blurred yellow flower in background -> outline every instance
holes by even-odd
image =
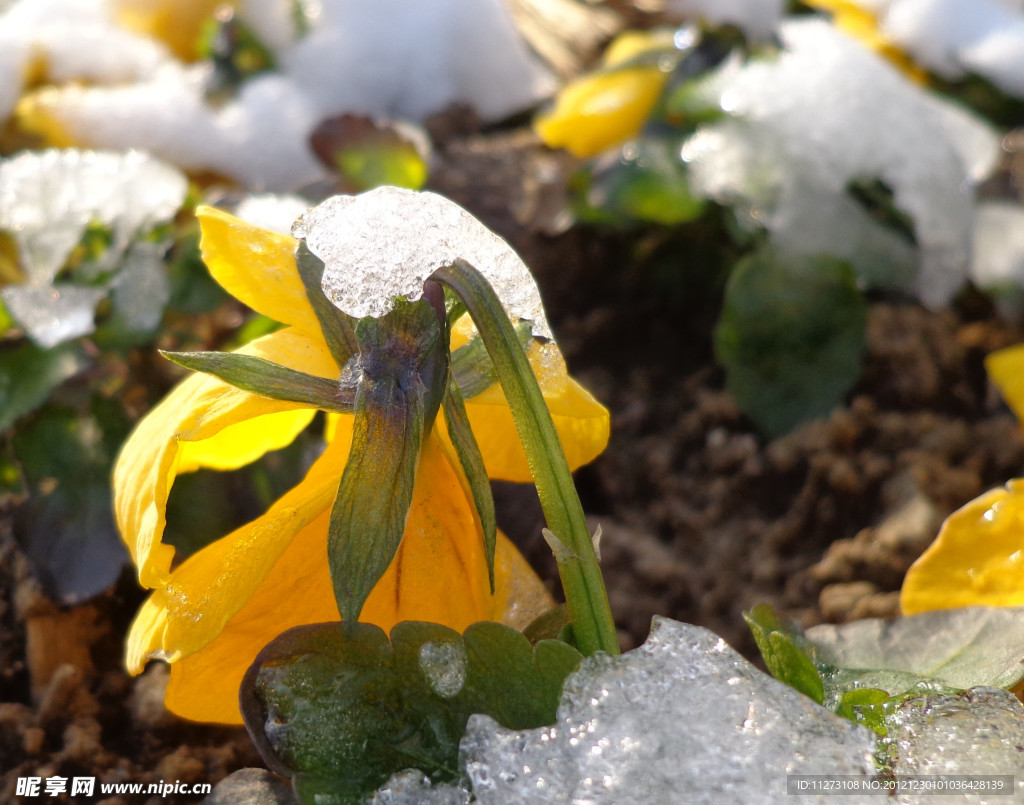
[[[936,609],[982,605],[995,606],[1024,606],[1024,479],[1014,479],[1003,488],[992,490],[964,506],[945,521],[935,541],[908,571],[901,592],[901,609],[907,614]],[[985,361],[989,374],[1018,418],[1024,421],[1024,344],[992,353]]]
[[[578,157],[587,158],[626,141],[638,133],[654,107],[670,74],[659,67],[657,53],[674,48],[672,31],[659,30],[650,32],[628,31],[621,34],[610,44],[603,57],[600,69],[576,79],[561,90],[552,109],[539,117],[534,124],[535,131],[548,146],[565,148]],[[642,60],[643,56],[652,56],[650,60]]]

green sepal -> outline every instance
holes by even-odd
[[[260,357],[233,353],[211,352],[162,352],[163,357],[186,368],[212,375],[235,387],[264,397],[300,403],[327,411],[350,414],[353,408],[354,389],[342,385],[337,381],[311,375],[285,367]]]
[[[497,381],[497,375],[482,338],[475,336],[453,352],[451,360],[451,369],[464,399],[471,399],[484,391]],[[532,340],[532,334],[530,322],[522,321],[515,326],[516,335],[525,353]]]
[[[355,361],[356,385],[352,444],[330,520],[328,543],[329,568],[340,614],[344,620],[356,621],[368,596],[398,552],[411,502],[422,440],[434,420],[447,384],[447,350],[440,336],[440,324],[429,301],[399,301],[393,311],[380,319],[363,318],[354,329],[360,350]]]
[[[489,578],[490,590],[493,595],[495,587],[494,568],[497,528],[494,501],[482,454],[471,427],[463,398],[456,381],[453,377],[449,382],[442,408],[449,436],[454,446],[471,491],[475,510],[481,526]]]
[[[358,352],[359,346],[355,331],[355,320],[334,306],[332,302],[324,295],[321,284],[325,264],[309,250],[304,239],[300,240],[296,252],[296,265],[308,299],[320,324],[325,341],[339,367],[344,367],[352,356]]]
[[[459,744],[471,714],[486,714],[508,729],[531,729],[553,723],[565,678],[578,666],[582,656],[569,645],[547,640],[533,646],[520,632],[492,621],[472,625],[462,635],[440,624],[405,622],[395,626],[389,639],[376,625],[353,623],[314,624],[291,629],[266,646],[244,676],[240,692],[240,706],[248,730],[269,768],[291,779],[303,802],[330,803],[360,802],[398,770],[415,766],[436,781],[458,777]]]
[[[805,641],[794,631],[782,625],[774,611],[769,605],[758,605],[748,612],[744,612],[743,616],[752,633],[767,668],[774,677],[806,695],[818,704],[823,702],[825,693],[822,675],[804,649]]]

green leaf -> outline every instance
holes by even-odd
[[[42,404],[56,387],[88,366],[88,361],[81,349],[75,344],[65,344],[49,349],[42,349],[30,343],[24,343],[11,349],[0,349],[0,432],[8,429],[20,417],[30,412]]]
[[[787,256],[766,247],[737,264],[727,286],[721,317],[715,332],[715,354],[726,371],[726,386],[739,405],[769,437],[779,436],[807,420],[827,415],[837,405],[859,376],[861,355],[866,341],[866,304],[848,264],[831,258]]]
[[[344,367],[351,357],[357,352],[359,347],[354,328],[354,320],[335,307],[324,295],[321,284],[325,264],[309,250],[304,239],[300,240],[296,253],[296,264],[308,298],[320,324],[326,342],[331,353],[339,367]]]
[[[356,193],[385,185],[420,190],[427,179],[429,142],[425,132],[406,123],[380,122],[364,116],[344,114],[321,121],[310,135],[310,145],[322,162],[339,173],[347,186],[345,191]]]
[[[351,450],[342,477],[330,520],[328,546],[329,567],[340,614],[344,620],[356,621],[368,596],[394,558],[400,544],[412,495],[422,439],[435,417],[447,384],[447,350],[440,337],[440,324],[429,301],[424,299],[414,303],[400,301],[392,312],[378,320],[369,317],[359,321],[356,328],[359,350]]]
[[[640,222],[671,226],[696,220],[705,210],[705,202],[691,193],[686,167],[679,156],[682,137],[647,136],[625,145],[621,158],[610,164],[598,164],[592,171],[579,174],[574,181],[580,201],[577,212],[583,220],[609,224]]]
[[[462,395],[454,378],[450,378],[447,391],[442,405],[447,429],[472,493],[474,507],[482,532],[491,592],[494,593],[494,564],[497,528],[494,502],[489,479],[479,446],[473,433]]]
[[[760,605],[742,614],[753,635],[768,670],[776,678],[803,693],[819,704],[824,701],[824,685],[821,675],[808,655],[801,647],[802,640],[795,631],[782,625],[771,607],[767,605]]]
[[[104,434],[93,415],[48,406],[26,423],[20,425],[13,439],[13,448],[29,491],[29,497],[15,512],[15,533],[48,591],[65,604],[77,603],[103,591],[115,581],[128,556],[120,541],[112,516],[109,480],[113,455],[106,448]]]
[[[232,353],[210,352],[165,352],[160,353],[169,360],[191,370],[210,374],[232,385],[255,394],[273,399],[292,401],[329,411],[344,413],[351,413],[353,409],[354,390],[335,381],[311,375],[279,365],[260,357]]]
[[[926,612],[893,620],[869,619],[838,626],[826,625],[814,627],[807,632],[807,638],[813,646],[816,662],[847,670],[847,679],[857,678],[859,684],[884,689],[891,695],[906,691],[913,684],[924,682],[935,683],[956,690],[979,686],[1011,688],[1024,680],[1024,608],[970,607]]]
[[[319,624],[295,628],[278,637],[262,651],[244,678],[239,699],[247,728],[270,769],[289,777],[305,802],[330,803],[359,802],[395,772],[413,766],[437,780],[451,780],[458,776],[458,747],[470,714],[485,713],[510,729],[531,728],[553,723],[564,679],[580,663],[581,655],[568,645],[545,640],[534,647],[517,631],[497,623],[473,624],[463,636],[439,624],[404,622],[393,628],[390,642],[382,630],[369,624],[347,623]]]

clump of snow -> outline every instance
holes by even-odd
[[[584,659],[579,669],[567,679],[554,726],[511,732],[485,716],[473,716],[459,749],[479,805],[545,805],[559,803],[589,803],[596,805],[704,804],[785,802],[788,774],[872,775],[874,736],[865,728],[835,716],[806,697],[754,668],[717,636],[702,628],[656,617],[650,637],[641,648],[618,657],[599,654]],[[841,798],[850,803],[868,803],[871,797],[854,795]]]
[[[1024,206],[1014,202],[1002,201],[990,201],[979,204],[976,215],[973,246],[974,250],[970,276],[975,285],[993,297],[1002,311],[1011,317],[1019,314],[1024,304]]]
[[[177,169],[136,151],[124,153],[49,150],[40,152],[25,152],[0,162],[0,229],[13,234],[27,282],[4,287],[0,293],[11,315],[41,347],[49,347],[92,331],[94,306],[108,293],[105,288],[83,287],[67,282],[52,284],[90,223],[98,222],[111,228],[112,239],[100,269],[114,269],[127,250],[127,257],[110,285],[126,323],[141,330],[155,326],[169,293],[161,257],[151,243],[128,248],[134,235],[174,216],[186,197],[187,180]]]
[[[739,27],[753,40],[761,40],[769,38],[776,29],[782,17],[784,6],[783,0],[670,0],[666,5],[667,12],[687,18],[701,18],[715,24],[730,24]]]
[[[866,284],[911,286],[928,304],[944,304],[963,282],[971,250],[974,181],[994,163],[999,148],[995,136],[965,111],[947,109],[945,103],[921,91],[885,62],[820,19],[790,20],[780,27],[784,48],[776,58],[730,63],[708,80],[703,89],[728,113],[722,120],[702,127],[682,147],[696,193],[738,207],[750,225],[766,227],[779,248],[799,254],[830,254],[850,261]],[[849,191],[852,185],[879,181],[892,190],[894,206],[913,220],[915,244],[879,223]]]
[[[308,201],[301,197],[287,194],[253,194],[245,197],[237,204],[234,210],[235,217],[265,229],[289,235],[294,223],[309,207]]]
[[[10,115],[22,90],[31,59],[39,55],[47,66],[47,79],[58,85],[32,97],[29,116],[56,124],[74,142],[96,148],[141,148],[190,170],[218,172],[253,190],[293,190],[326,174],[306,143],[316,122],[343,113],[421,119],[456,103],[472,105],[484,121],[500,119],[536,103],[553,90],[553,80],[519,38],[503,0],[319,0],[300,3],[309,31],[298,31],[292,3],[281,0],[241,0],[237,14],[277,56],[279,71],[250,77],[230,102],[215,107],[204,97],[213,73],[210,64],[184,65],[159,44],[119,28],[103,0],[18,0],[0,18],[0,122]]]
[[[78,81],[101,84],[134,81],[148,74],[170,56],[162,44],[117,27],[112,21],[104,0],[16,0],[5,10],[0,7],[0,123],[11,114],[21,93],[30,68],[42,64],[46,79],[55,82]]]
[[[528,269],[509,244],[452,201],[436,194],[383,186],[358,196],[334,196],[312,209],[296,222],[293,235],[305,238],[309,250],[325,263],[322,285],[325,295],[340,309],[352,317],[383,316],[393,308],[395,298],[402,297],[414,301],[422,297],[424,282],[438,269],[462,258],[486,276],[511,317],[530,321],[534,336],[552,338],[535,281]]]
[[[1024,8],[1015,0],[874,0],[882,32],[924,66],[949,79],[958,79],[970,72],[988,79],[1003,91],[1024,98]]]

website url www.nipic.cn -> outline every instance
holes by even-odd
[[[163,797],[174,795],[207,795],[212,791],[211,783],[183,783],[179,781],[169,782],[162,781],[149,783],[97,783],[96,777],[71,777],[52,776],[47,778],[35,777],[21,777],[17,778],[16,795],[22,797],[56,797],[66,793],[71,796],[122,795],[157,795]]]

